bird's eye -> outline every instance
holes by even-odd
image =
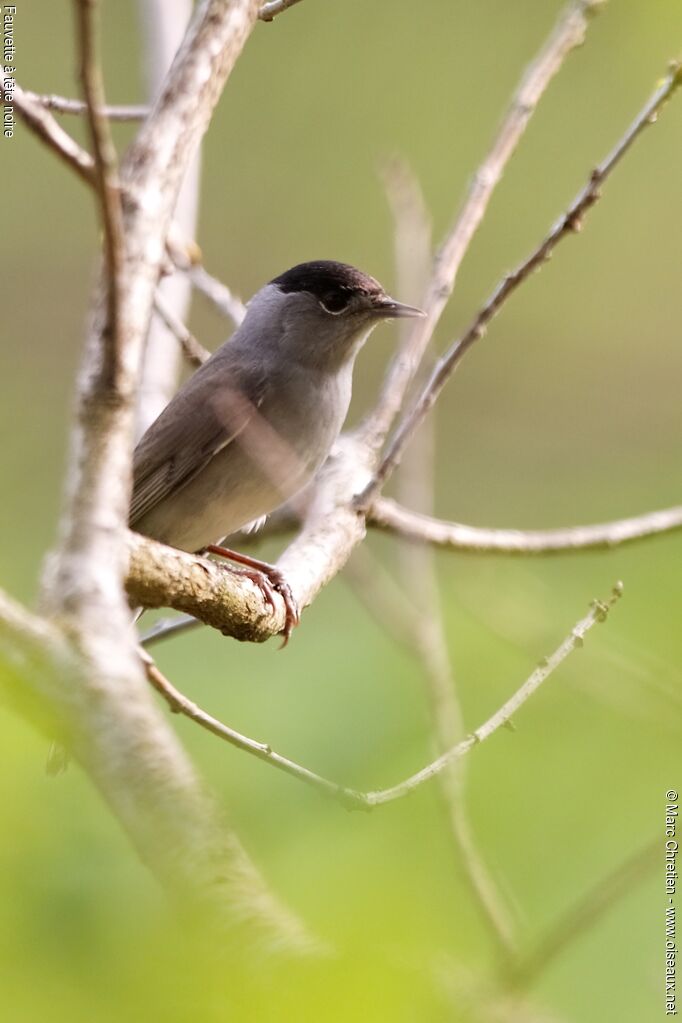
[[[347,308],[349,301],[349,296],[341,291],[332,291],[323,296],[320,300],[321,307],[326,311],[334,315],[338,314]]]

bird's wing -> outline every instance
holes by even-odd
[[[224,384],[225,376],[223,372],[213,377],[201,368],[181,390],[147,431],[135,450],[133,469],[133,490],[129,522],[134,529],[136,522],[170,495],[183,487],[206,466],[211,459],[235,439],[257,412],[265,393],[265,381],[256,374],[233,374],[229,384]]]

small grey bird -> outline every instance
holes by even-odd
[[[283,593],[287,607],[286,639],[299,613],[284,580],[275,567],[216,546],[222,538],[269,514],[304,487],[326,459],[344,423],[351,398],[353,362],[369,334],[382,319],[423,316],[422,310],[394,301],[375,279],[351,266],[329,260],[299,264],[265,285],[248,303],[245,319],[236,331],[182,387],[141,439],[134,453],[134,476],[130,528],[174,547],[190,552],[213,551],[245,564],[270,600],[272,587]]]

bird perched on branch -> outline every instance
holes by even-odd
[[[184,385],[140,440],[134,455],[134,476],[130,518],[131,529],[184,551],[217,553],[241,564],[272,602],[273,588],[283,594],[287,611],[284,641],[300,615],[283,575],[273,566],[218,546],[221,539],[275,510],[305,486],[326,459],[343,426],[350,402],[354,359],[373,328],[382,320],[423,315],[420,309],[394,301],[374,278],[351,266],[333,260],[299,264],[265,285],[248,303],[247,314],[238,329]]]

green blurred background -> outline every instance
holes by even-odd
[[[243,956],[221,960],[176,931],[157,889],[91,785],[74,767],[56,781],[45,776],[46,745],[23,721],[4,712],[0,718],[2,835],[0,847],[0,964],[6,1020],[455,1020],[465,1019],[462,990],[481,1004],[496,975],[495,947],[467,890],[435,786],[369,815],[353,815],[182,721],[173,722],[223,802],[248,850],[274,888],[339,954],[322,965],[263,965]],[[258,25],[228,85],[205,145],[200,240],[207,266],[244,296],[295,261],[328,256],[352,262],[393,284],[391,224],[377,170],[385,155],[403,153],[420,176],[439,238],[447,226],[516,82],[560,10],[553,0],[383,2],[307,0],[271,25]],[[680,576],[681,537],[672,535],[609,553],[522,560],[442,554],[437,558],[449,641],[469,728],[486,718],[582,615],[589,600],[623,578],[626,595],[610,619],[519,714],[515,734],[503,730],[469,758],[469,805],[483,856],[515,913],[523,943],[536,941],[591,887],[649,839],[662,836],[665,790],[682,786]],[[619,167],[579,238],[566,241],[551,263],[513,299],[446,391],[438,409],[438,512],[479,525],[534,527],[600,521],[680,502],[680,188],[682,101],[680,96]],[[3,586],[20,599],[34,601],[42,556],[54,539],[72,396],[97,241],[91,196],[20,124],[15,140],[2,140],[2,480],[0,559]],[[160,648],[159,661],[181,688],[216,715],[327,776],[365,789],[391,784],[431,758],[428,712],[421,668],[375,625],[341,576],[318,599],[286,651],[232,643],[205,629]],[[465,323],[502,273],[530,250],[634,116],[682,42],[680,6],[661,0],[612,0],[551,87],[492,203],[437,336],[440,347]],[[556,1018],[584,1023],[652,1020],[664,1016],[663,841],[660,863],[538,978],[518,1019]],[[18,3],[15,36],[19,82],[34,90],[75,95],[71,5]],[[140,99],[139,35],[133,3],[104,4],[106,89],[112,102]],[[370,404],[394,340],[384,328],[362,356],[353,415]],[[190,324],[209,348],[222,341],[226,327],[198,301]],[[371,537],[377,557],[394,560],[394,541]]]

